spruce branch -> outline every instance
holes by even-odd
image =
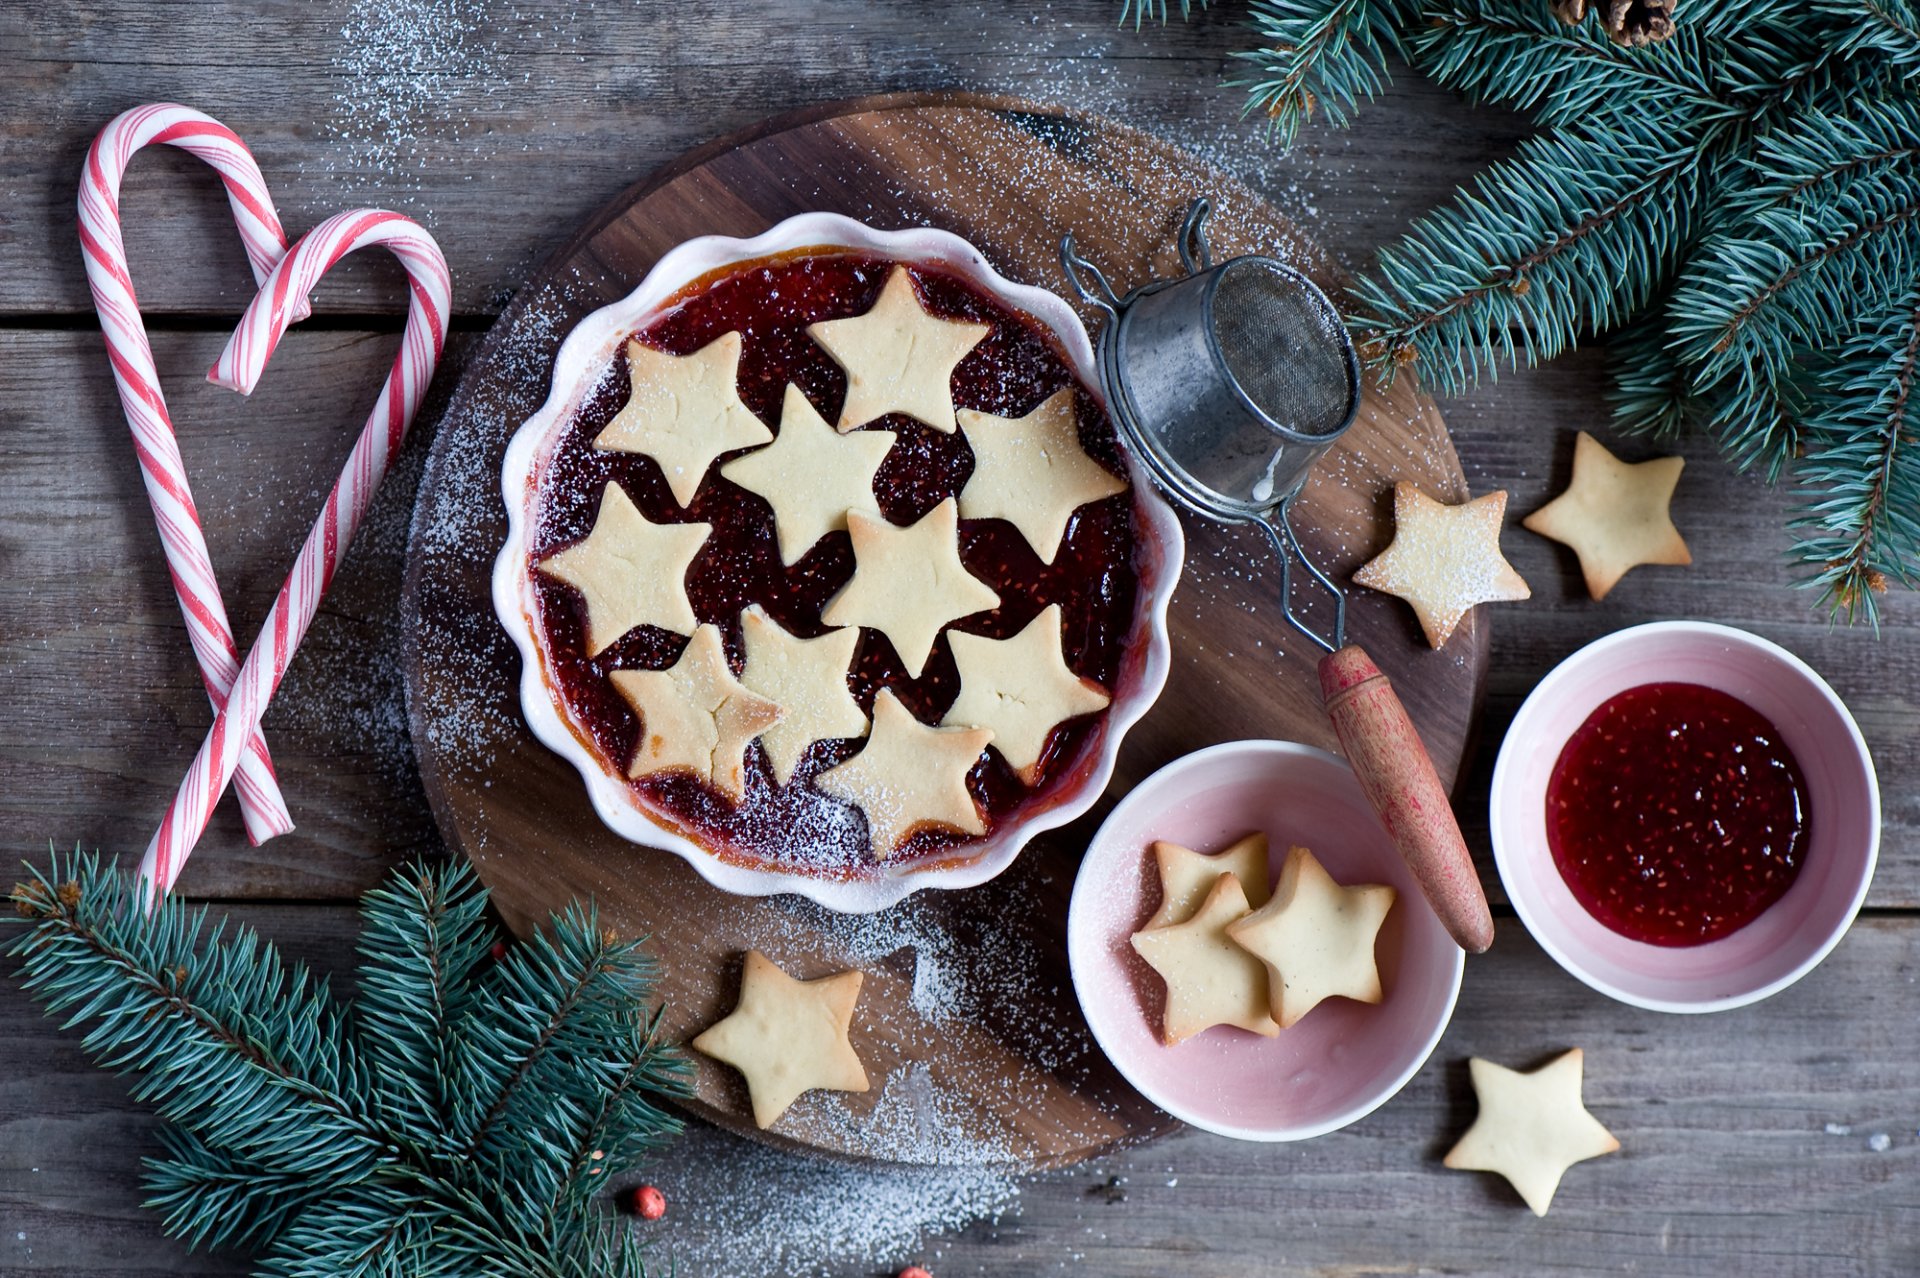
[[[658,1038],[659,1014],[649,1008],[652,967],[637,945],[603,934],[590,908],[574,908],[496,963],[483,893],[465,866],[405,868],[363,902],[359,1002],[343,1012],[327,990],[249,931],[205,930],[205,913],[166,899],[149,913],[145,889],[96,857],[74,853],[15,887],[12,898],[26,930],[12,942],[28,989],[69,1024],[92,1022],[83,1044],[105,1065],[139,1075],[134,1094],[155,1100],[175,1126],[162,1130],[166,1156],[147,1160],[147,1187],[168,1231],[196,1245],[243,1246],[261,1253],[259,1273],[275,1278],[363,1275],[529,1278],[644,1278],[643,1253],[630,1231],[598,1210],[592,1197],[678,1129],[657,1102],[685,1091],[685,1065]]]
[[[1371,363],[1383,373],[1417,362],[1425,380],[1443,393],[1456,393],[1500,365],[1550,358],[1575,342],[1582,331],[1607,329],[1641,306],[1687,241],[1692,221],[1699,156],[1692,143],[1628,118],[1569,127],[1528,141],[1512,160],[1491,168],[1454,202],[1419,220],[1398,246],[1380,252],[1375,272],[1353,283],[1353,329]]]
[[[1400,30],[1417,5],[1413,0],[1252,0],[1250,22],[1264,46],[1237,54],[1253,67],[1248,76],[1233,82],[1248,88],[1247,112],[1265,114],[1271,135],[1284,146],[1292,146],[1301,125],[1318,114],[1338,127],[1348,123],[1361,100],[1374,98],[1387,80],[1386,55],[1402,53]]]

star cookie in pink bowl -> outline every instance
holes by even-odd
[[[882,909],[921,887],[970,887],[1004,870],[1031,837],[1080,816],[1104,790],[1122,737],[1158,696],[1169,666],[1165,613],[1183,558],[1179,523],[1121,450],[1098,391],[1091,346],[1073,311],[1051,293],[1005,280],[964,240],[932,229],[882,233],[836,215],[804,214],[750,240],[704,237],[668,252],[631,296],[584,319],[560,348],[549,402],[512,439],[502,474],[510,534],[494,568],[494,608],[522,654],[521,706],[536,735],[578,769],[598,816],[626,839],[680,855],[717,887],[749,896],[792,891],[844,912]],[[689,668],[682,653],[695,633],[719,640],[718,660]],[[1059,464],[1059,482],[1038,482],[1024,468]]]
[[[1417,884],[1381,827],[1346,762],[1328,752],[1285,741],[1243,741],[1214,746],[1180,758],[1144,780],[1117,805],[1095,836],[1081,865],[1069,908],[1068,947],[1074,987],[1094,1037],[1121,1074],[1148,1099],[1186,1123],[1241,1140],[1290,1141],[1326,1134],[1360,1119],[1394,1095],[1426,1061],[1451,1018],[1465,959],[1431,910],[1406,907],[1422,900]],[[1134,948],[1133,937],[1160,917],[1163,868],[1154,855],[1156,842],[1191,850],[1227,850],[1220,867],[1243,864],[1246,835],[1266,835],[1268,883],[1281,884],[1291,848],[1306,848],[1336,884],[1390,886],[1398,900],[1372,935],[1381,996],[1377,1004],[1329,996],[1277,1033],[1215,1025],[1169,1047],[1162,1031],[1166,982]]]

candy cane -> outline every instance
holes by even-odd
[[[430,234],[395,212],[359,210],[330,218],[301,240],[270,273],[209,375],[215,383],[250,394],[297,309],[327,270],[347,254],[369,245],[384,245],[400,259],[409,277],[409,312],[399,353],[338,481],[329,495],[203,743],[146,852],[140,871],[156,895],[169,891],[245,753],[245,747],[325,594],[392,456],[401,443],[429,383],[444,343],[450,303],[450,282],[444,258]]]
[[[287,251],[287,240],[256,162],[236,135],[208,115],[175,104],[156,104],[128,110],[103,128],[88,151],[79,188],[79,228],[85,264],[119,392],[187,631],[215,713],[224,706],[239,665],[238,649],[215,577],[130,276],[120,224],[119,191],[126,168],[135,152],[151,144],[172,145],[196,155],[219,173],[257,283],[263,283]],[[293,829],[262,735],[256,730],[248,737],[236,783],[249,839],[256,844]],[[306,315],[304,300],[295,320]]]

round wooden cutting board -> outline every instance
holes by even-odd
[[[543,402],[557,344],[584,315],[629,293],[666,249],[700,234],[751,236],[793,213],[828,209],[882,228],[937,225],[971,240],[1004,275],[1067,294],[1056,247],[1066,231],[1121,291],[1180,271],[1172,236],[1193,197],[1212,196],[1216,255],[1258,251],[1291,258],[1328,283],[1328,266],[1273,209],[1242,185],[1151,137],[1105,120],[1000,98],[904,96],[842,104],[779,120],[696,152],[622,194],[519,292],[467,368],[434,445],[416,508],[403,606],[411,728],[427,790],[445,838],[471,858],[509,924],[524,935],[575,897],[593,897],[610,927],[653,937],[668,1038],[682,1043],[732,1008],[745,949],[756,947],[799,978],[857,966],[867,973],[852,1039],[874,1083],[869,1093],[805,1095],[767,1138],[861,1158],[1061,1166],[1177,1126],[1122,1083],[1091,1043],[1073,997],[1064,944],[1067,901],[1081,849],[1111,801],[1164,762],[1207,744],[1241,738],[1284,738],[1335,748],[1317,693],[1316,652],[1283,623],[1275,572],[1260,536],[1189,521],[1188,566],[1171,610],[1174,664],[1164,696],[1127,739],[1107,801],[1079,823],[1036,842],[998,881],[964,892],[926,891],[877,916],[836,916],[797,898],[743,899],[717,892],[676,857],[623,842],[595,819],[577,773],[532,738],[517,709],[518,660],[493,614],[488,578],[505,530],[498,474],[507,439]],[[1436,408],[1404,377],[1389,391],[1369,390],[1357,423],[1319,466],[1295,515],[1308,551],[1340,581],[1390,539],[1391,484],[1406,478],[1448,501],[1468,495],[1457,459]],[[1397,686],[1444,779],[1455,777],[1477,711],[1487,658],[1485,622],[1471,615],[1443,652],[1427,651],[1409,609],[1387,597],[1355,589],[1348,626]],[[696,1112],[751,1133],[744,1086],[733,1071],[698,1057]]]

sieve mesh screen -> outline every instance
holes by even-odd
[[[1337,433],[1347,419],[1352,405],[1344,345],[1331,330],[1340,322],[1317,297],[1281,272],[1256,259],[1227,263],[1212,299],[1211,324],[1228,373],[1256,407],[1275,423],[1306,436]]]

